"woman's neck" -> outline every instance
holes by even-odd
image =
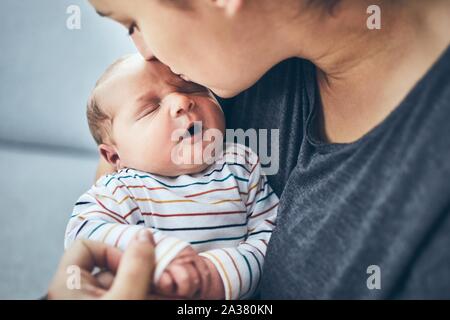
[[[311,60],[318,68],[317,75],[322,105],[322,124],[324,137],[331,142],[350,142],[358,139],[381,122],[395,109],[417,82],[435,62],[450,43],[450,2],[442,0],[377,1],[381,9],[381,30],[368,30],[366,21],[369,16],[366,12],[369,2],[363,1],[342,0],[330,17],[316,21],[325,21],[315,26],[317,31],[307,35],[297,35],[310,42],[303,42],[298,50],[297,56]],[[291,36],[295,32],[293,27]]]

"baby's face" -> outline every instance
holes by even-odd
[[[167,176],[177,176],[183,174],[195,173],[203,170],[209,165],[203,160],[198,162],[198,157],[194,160],[194,152],[209,150],[216,145],[221,144],[225,128],[223,111],[209,90],[194,83],[186,82],[171,72],[169,68],[157,61],[146,61],[136,54],[120,63],[109,78],[96,88],[95,95],[98,104],[112,118],[111,131],[111,142],[107,144],[109,149],[115,151],[115,158],[111,157],[116,168],[129,167],[139,170]],[[220,141],[211,142],[201,138],[205,132],[220,133]],[[194,122],[201,125],[202,130],[201,134],[192,135]],[[196,126],[195,133],[199,132]]]

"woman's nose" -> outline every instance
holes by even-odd
[[[195,105],[194,101],[188,96],[178,93],[173,93],[171,94],[165,98],[165,102],[169,104],[170,112],[169,110],[171,118],[176,118],[190,112],[193,108]]]
[[[133,33],[132,33],[131,37],[135,45],[139,52],[145,60],[151,60],[155,57],[154,56],[148,45],[146,44],[141,32],[136,28],[135,28]]]

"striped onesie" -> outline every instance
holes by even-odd
[[[76,239],[82,238],[100,241],[124,249],[136,233],[143,228],[148,228],[153,233],[156,244],[155,253],[156,258],[155,281],[159,279],[165,268],[180,251],[189,245],[215,265],[223,281],[226,299],[242,299],[251,297],[258,286],[263,266],[267,245],[276,222],[278,198],[269,185],[266,177],[263,173],[257,155],[244,146],[236,144],[226,144],[222,155],[214,163],[201,173],[171,177],[166,177],[127,168],[100,178],[90,190],[81,196],[76,204],[66,230],[65,241],[66,248]]]

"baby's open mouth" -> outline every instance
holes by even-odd
[[[197,134],[202,132],[202,125],[196,122],[192,124],[187,131],[191,136],[195,136]]]
[[[180,141],[183,140],[188,139],[192,139],[192,142],[196,142],[198,139],[202,139],[203,133],[202,135],[203,129],[203,127],[201,122],[197,121],[192,123],[191,123],[186,131],[182,137],[180,137]]]

